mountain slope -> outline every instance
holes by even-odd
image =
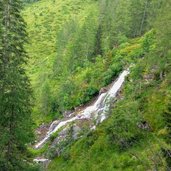
[[[171,153],[170,141],[171,129],[170,131],[171,96],[170,77],[171,79],[170,60],[170,33],[171,17],[170,13],[171,1],[151,0],[132,0],[108,1],[110,0],[88,1],[78,0],[52,1],[42,0],[42,1],[27,5],[23,13],[28,24],[28,30],[31,43],[28,47],[29,55],[33,56],[30,62],[33,66],[28,69],[34,90],[35,98],[35,104],[33,116],[37,125],[63,117],[64,112],[69,113],[79,106],[83,106],[98,94],[100,89],[111,83],[119,74],[124,69],[130,67],[131,73],[123,89],[119,95],[118,101],[114,104],[109,113],[109,118],[94,131],[85,128],[81,137],[76,140],[71,137],[68,141],[57,145],[62,149],[60,155],[56,154],[54,149],[50,149],[54,139],[58,137],[58,132],[50,138],[50,142],[45,145],[44,148],[37,151],[32,150],[34,153],[48,157],[52,160],[48,167],[49,171],[62,170],[67,171],[106,170],[110,171],[127,170],[170,170],[171,164],[170,151]]]
[[[144,39],[144,42],[148,42],[151,46],[147,48],[149,50],[143,58],[138,60],[137,64],[131,69],[131,73],[121,94],[122,100],[119,100],[113,109],[110,118],[97,128],[95,132],[90,132],[70,146],[66,148],[61,157],[57,158],[50,163],[48,170],[80,171],[91,170],[95,171],[130,170],[155,170],[153,169],[162,170],[170,170],[170,143],[169,145],[170,129],[169,124],[171,95],[170,77],[170,69],[166,67],[170,62],[166,59],[157,58],[157,48],[162,44],[155,44],[155,39],[152,38],[153,33],[148,33]],[[161,67],[163,62],[167,65]],[[165,70],[165,77],[163,74],[163,70]]]
[[[61,35],[60,33],[63,28],[65,28],[67,23],[70,22],[71,24],[76,20],[79,27],[82,27],[86,20],[87,14],[88,16],[91,11],[95,11],[92,13],[96,13],[96,9],[97,3],[93,1],[86,0],[88,1],[79,0],[75,1],[71,0],[62,1],[46,0],[37,2],[26,5],[23,14],[28,26],[29,40],[29,45],[27,46],[28,54],[31,58],[30,63],[28,70],[32,83],[34,91],[35,97],[35,101],[36,105],[34,109],[34,118],[38,124],[44,121],[50,121],[54,116],[54,110],[57,114],[57,104],[55,104],[55,100],[59,97],[51,96],[46,95],[50,93],[47,91],[51,91],[52,94],[59,91],[61,81],[56,80],[53,69],[57,54],[57,47],[61,44],[62,40],[58,41]],[[68,25],[69,27],[73,26]]]
[[[140,36],[151,27],[150,21],[156,17],[157,10],[160,6],[160,3],[155,1],[148,2],[148,7],[138,9],[147,1],[138,2],[134,3],[131,1],[115,1],[101,0],[97,1],[69,0],[62,1],[58,0],[43,0],[27,5],[26,6],[23,14],[28,25],[28,30],[30,41],[28,48],[29,56],[31,56],[30,65],[28,69],[34,90],[35,100],[35,104],[33,115],[37,124],[50,121],[61,116],[61,114],[67,110],[72,110],[76,107],[86,103],[97,94],[100,88],[109,84],[122,68],[126,64],[118,61],[115,65],[112,57],[115,49],[122,44],[127,42],[129,38],[134,38],[135,36]],[[137,11],[137,15],[133,14]],[[133,26],[137,23],[135,27]]]

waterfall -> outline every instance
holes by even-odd
[[[124,82],[125,78],[129,73],[129,70],[124,70],[119,76],[115,82],[113,83],[111,87],[106,93],[102,93],[97,99],[94,103],[93,105],[87,107],[81,111],[75,116],[73,116],[74,114],[73,112],[70,116],[70,118],[64,118],[63,120],[59,121],[54,121],[51,125],[45,137],[39,142],[35,145],[36,150],[37,149],[40,148],[49,140],[50,136],[64,127],[77,120],[87,119],[96,120],[96,125],[93,126],[92,129],[95,129],[97,124],[100,123],[106,119],[108,111],[110,107],[110,103],[116,96]]]

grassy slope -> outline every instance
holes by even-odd
[[[168,100],[171,88],[169,82],[170,74],[163,80],[158,81],[158,69],[155,70],[153,67],[161,64],[156,64],[152,59],[152,52],[155,51],[155,45],[150,37],[151,33],[142,38],[146,43],[147,38],[151,45],[150,47],[151,51],[146,54],[144,49],[143,53],[145,53],[147,57],[138,60],[136,65],[131,69],[131,73],[122,93],[123,99],[118,102],[112,112],[112,116],[101,125],[100,125],[96,131],[87,135],[79,140],[66,150],[62,157],[54,159],[49,166],[49,171],[93,171],[128,171],[139,170],[137,171],[152,170],[156,168],[162,171],[166,170],[166,162],[161,150],[169,148],[163,137],[167,134],[164,121],[163,114],[167,110],[168,104]],[[132,41],[135,43],[131,46],[126,46],[124,49],[120,50],[120,54],[124,53],[128,55],[129,54],[136,56],[135,51],[130,51],[132,47],[137,47],[137,41]],[[140,129],[137,127],[137,123],[146,120],[150,127],[150,131]],[[167,91],[168,96],[163,96]]]
[[[56,39],[57,34],[66,22],[74,18],[77,18],[78,24],[81,25],[84,21],[85,18],[89,11],[94,11],[94,9],[97,4],[96,2],[88,0],[64,0],[66,1],[60,0],[41,0],[41,1],[27,5],[23,13],[23,15],[28,26],[29,40],[29,44],[27,47],[29,56],[31,57],[30,64],[28,70],[33,87],[35,96],[35,102],[37,106],[40,106],[39,102],[41,91],[42,85],[51,77],[52,73],[53,66],[54,60],[56,56],[56,46],[57,46],[56,42],[57,38]],[[37,107],[35,106],[33,116],[35,121],[39,124],[43,122],[48,122],[52,120],[51,115],[41,115],[40,111],[37,111]],[[54,82],[55,86],[57,86],[57,82]]]
[[[95,74],[94,71],[98,68],[103,77],[110,77],[115,76],[119,73],[117,68],[119,65],[119,71],[126,65],[147,53],[146,59],[139,59],[136,66],[132,71],[132,73],[125,87],[122,95],[126,98],[117,104],[116,107],[112,112],[112,116],[106,121],[93,133],[91,133],[79,140],[66,150],[62,157],[54,159],[49,167],[50,171],[60,170],[69,171],[93,171],[132,170],[153,170],[157,166],[160,171],[165,170],[165,160],[162,155],[161,148],[168,148],[163,138],[167,133],[163,119],[163,113],[167,110],[168,100],[166,94],[170,94],[170,73],[164,80],[158,79],[160,71],[154,66],[160,66],[160,62],[155,64],[155,59],[151,58],[150,53],[145,51],[142,44],[146,36],[139,40],[132,40],[121,45],[117,51],[112,51],[106,56],[107,60],[100,59],[94,64],[90,64],[85,68],[76,73],[72,78],[74,83],[78,82],[79,88],[88,86],[84,81],[88,75],[94,76],[91,79],[92,85],[98,89],[102,86],[104,86],[103,81],[105,82],[101,76]],[[56,55],[56,37],[57,33],[62,27],[64,23],[74,16],[78,17],[81,24],[88,11],[96,8],[96,3],[91,1],[77,0],[47,0],[43,0],[26,7],[24,13],[25,19],[28,24],[28,30],[31,43],[28,48],[29,54],[32,57],[30,62],[31,66],[29,70],[36,96],[39,97],[39,92],[43,82],[51,75],[53,62]],[[137,121],[146,120],[149,124],[151,128],[151,132],[141,130],[137,129]],[[41,115],[36,114],[34,117],[38,123],[49,120]],[[121,139],[132,143],[130,147],[125,150],[122,146]],[[128,129],[124,130],[121,123],[125,125],[129,122]],[[81,95],[76,93],[75,99]],[[152,45],[152,52],[155,45],[150,42]],[[152,79],[147,80],[150,76]],[[49,121],[52,119],[50,116]],[[97,84],[98,82],[103,84]]]

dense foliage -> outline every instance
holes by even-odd
[[[0,171],[8,171],[29,170],[32,168],[28,164],[27,148],[26,144],[33,140],[32,124],[31,111],[31,94],[30,83],[25,71],[24,66],[27,62],[27,55],[23,44],[27,42],[26,38],[25,23],[22,18],[20,14],[21,10],[22,10],[21,1],[17,0],[13,1],[9,0],[0,1],[0,61],[0,147],[1,151],[0,156]]]
[[[120,63],[119,59],[112,59],[114,51],[122,44],[127,42],[129,38],[140,36],[152,27],[151,20],[155,20],[157,12],[161,5],[161,1],[144,1],[127,1],[123,0],[119,1],[99,0],[100,1],[80,0],[75,1],[71,0],[60,1],[51,0],[47,1],[41,1],[28,6],[24,12],[25,18],[28,24],[28,29],[30,40],[30,45],[28,46],[29,54],[33,58],[30,62],[32,66],[29,70],[32,80],[32,84],[34,88],[35,101],[36,105],[34,109],[34,116],[37,123],[38,124],[60,117],[63,112],[67,110],[72,110],[77,106],[82,105],[89,101],[93,96],[97,94],[101,87],[105,86],[111,82],[119,73],[125,63]],[[115,63],[116,60],[118,60],[118,64]]]
[[[111,55],[112,60],[111,64],[122,68],[127,64],[132,63],[136,64],[131,69],[131,74],[120,96],[125,98],[117,102],[112,112],[112,116],[98,128],[95,132],[91,132],[72,145],[67,146],[62,156],[55,159],[49,166],[49,170],[94,170],[142,170],[170,170],[171,166],[170,147],[170,91],[171,90],[170,83],[170,39],[171,33],[169,27],[171,24],[171,14],[170,16],[171,5],[171,1],[137,1],[131,9],[133,13],[129,16],[125,10],[130,8],[122,9],[125,14],[115,16],[125,17],[127,22],[130,23],[128,30],[125,28],[121,31],[123,24],[119,25],[120,31],[120,38],[114,36],[119,34],[111,33],[109,30],[105,33],[101,26],[101,35],[110,33],[111,40],[106,40],[105,46],[112,41],[111,46],[105,47],[107,53],[101,49],[99,54],[105,59]],[[138,15],[138,10],[142,6],[138,3],[144,3],[146,10]],[[148,32],[140,39],[129,39],[136,36],[141,36],[144,32]],[[137,17],[142,19],[139,25],[134,24],[136,20],[140,21]],[[98,49],[103,46],[103,36],[99,39],[102,41]],[[114,27],[118,24],[113,21]],[[130,21],[126,16],[127,14],[130,18]],[[116,11],[120,10],[119,5]],[[107,9],[113,5],[110,4]],[[125,21],[122,18],[120,22]],[[127,3],[131,1],[123,1]],[[115,27],[114,31],[118,31]],[[108,38],[106,34],[104,38]],[[109,11],[105,10],[106,14]],[[104,71],[109,76],[110,74]],[[144,22],[143,26],[142,28],[142,22]],[[151,32],[147,30],[152,29]],[[113,26],[110,25],[109,29]]]
[[[1,150],[0,157],[0,171],[36,170],[30,163],[31,157],[27,150],[28,145],[31,152],[35,155],[47,154],[52,160],[48,168],[49,171],[61,170],[68,171],[101,171],[156,170],[167,171],[171,170],[171,62],[171,29],[171,0],[20,0],[0,0],[0,146]],[[49,143],[37,151],[31,148],[29,143],[33,141],[32,126],[33,128],[32,118],[37,126],[44,122],[48,122],[62,117],[64,112],[85,104],[98,94],[100,89],[110,84],[119,74],[122,70],[129,67],[131,73],[118,97],[117,101],[111,109],[107,120],[97,127],[96,131],[88,131],[79,139],[75,141],[69,136],[65,144],[59,144],[59,148],[63,149],[61,156],[56,158],[55,149],[49,149]],[[24,4],[24,9],[21,17],[22,4]],[[28,33],[28,42],[26,46],[27,39],[26,28]],[[28,76],[31,80],[32,93]],[[57,136],[52,134],[51,140]],[[34,102],[34,107],[32,112],[31,107]],[[23,19],[27,22],[27,28]],[[30,98],[33,93],[34,99]]]

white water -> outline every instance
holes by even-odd
[[[49,161],[49,159],[41,158],[36,159],[32,160],[37,163],[41,163]]]
[[[43,140],[42,140],[38,143],[35,146],[36,149],[40,148],[45,144],[52,134],[56,132],[61,128],[76,120],[87,119],[96,119],[97,124],[100,123],[105,120],[107,116],[106,115],[109,109],[111,99],[114,99],[119,91],[124,82],[125,78],[129,73],[129,70],[124,70],[120,75],[117,80],[113,83],[112,87],[110,88],[108,92],[101,94],[93,105],[85,108],[85,109],[79,112],[78,115],[70,118],[66,118],[65,120],[58,121],[54,121],[51,125],[47,134],[44,138]],[[95,126],[91,128],[93,129],[97,128]]]

